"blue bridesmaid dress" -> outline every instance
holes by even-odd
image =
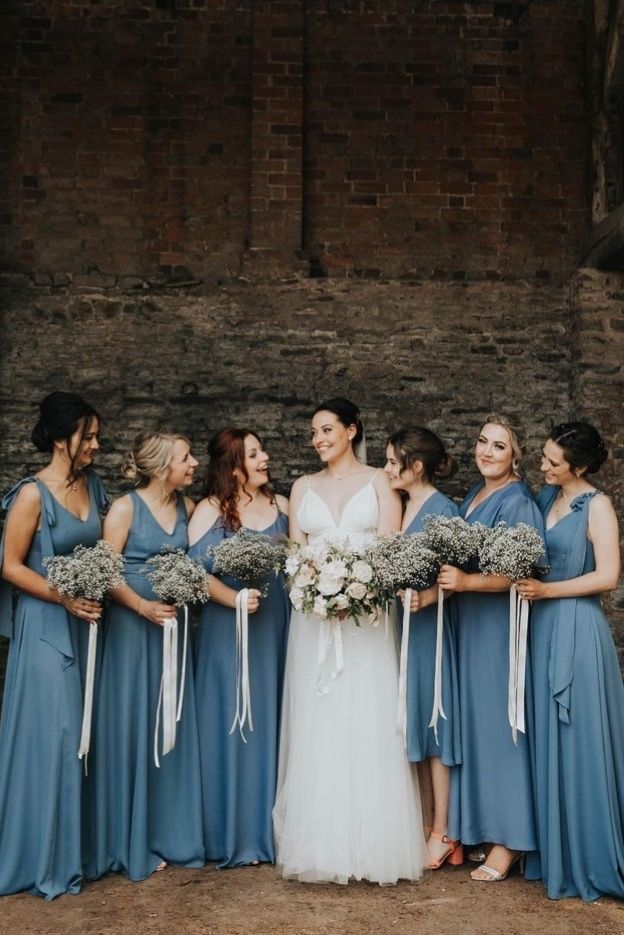
[[[99,693],[96,708],[94,839],[88,874],[92,879],[109,872],[121,872],[134,881],[148,877],[162,861],[189,867],[201,867],[205,862],[201,831],[201,791],[193,674],[190,657],[187,662],[182,715],[177,727],[175,748],[160,759],[160,769],[154,763],[154,732],[162,668],[162,629],[121,604],[111,603],[105,622],[105,637]],[[179,495],[176,525],[170,535],[161,527],[140,495],[132,490],[133,518],[124,550],[126,583],[144,600],[158,600],[145,574],[147,561],[165,547],[186,549],[188,521],[183,497]],[[179,626],[178,679],[181,672],[183,625]],[[158,740],[162,747],[162,730]]]
[[[456,595],[457,627],[457,658],[459,682],[462,765],[452,773],[449,813],[449,836],[470,845],[486,842],[498,843],[517,851],[534,851],[537,847],[537,841],[530,752],[527,736],[519,732],[516,747],[508,720],[509,612],[509,592],[497,593],[461,592]],[[470,490],[460,508],[460,514],[470,523],[478,522],[490,528],[503,521],[509,526],[525,523],[534,527],[544,537],[543,519],[528,487],[522,482],[512,482],[495,491],[467,515],[470,505],[482,485],[478,484]],[[526,681],[526,699],[531,697],[531,667],[527,658]],[[532,726],[527,716],[527,729]]]
[[[450,767],[458,764],[461,760],[458,687],[453,609],[454,599],[448,597],[443,604],[445,609],[442,666],[442,700],[446,719],[439,717],[437,730],[438,738],[437,743],[433,728],[429,727],[433,705],[437,620],[437,604],[432,605],[410,615],[410,622],[407,691],[407,750],[409,761],[419,762],[434,756]],[[458,516],[458,508],[449,498],[437,491],[428,498],[405,531],[405,535],[423,532],[427,516]],[[402,619],[403,608],[399,600],[398,605],[399,623]]]
[[[592,901],[604,893],[624,899],[624,689],[613,638],[598,595],[583,597],[539,600],[534,603],[531,635],[534,677],[535,723],[534,739],[539,851],[527,861],[527,878],[544,880],[550,899],[575,896]],[[544,578],[545,582],[574,578],[595,570],[593,546],[587,535],[589,505],[596,492],[587,492],[571,502],[572,511],[546,531],[550,570]],[[549,485],[541,491],[538,502],[546,518],[560,488]]]
[[[64,893],[78,894],[84,878],[84,823],[85,797],[84,764],[78,757],[82,722],[84,682],[89,630],[87,623],[69,614],[63,607],[20,592],[13,618],[10,585],[2,583],[0,632],[10,640],[0,732],[0,895],[25,891],[50,900]],[[36,483],[41,501],[40,527],[33,538],[25,565],[46,578],[43,558],[71,553],[76,545],[93,546],[101,535],[100,512],[109,502],[98,475],[86,469],[90,503],[89,516],[83,521],[61,505],[38,477],[26,477],[7,494],[1,506],[9,510],[23,484]]]
[[[272,822],[272,810],[275,800],[281,703],[289,617],[289,606],[282,575],[268,581],[268,595],[261,599],[259,609],[249,617],[249,673],[254,731],[244,726],[245,744],[238,730],[229,734],[236,708],[236,656],[235,611],[210,600],[202,609],[199,632],[196,645],[196,694],[202,771],[204,840],[207,860],[218,861],[221,868],[245,865],[254,861],[275,862]],[[203,560],[208,571],[212,570],[212,561],[206,554],[207,548],[233,535],[219,519],[188,552]],[[279,512],[276,520],[261,534],[273,537],[288,532],[288,518]],[[242,586],[240,581],[224,576],[222,582],[238,591]]]

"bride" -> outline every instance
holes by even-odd
[[[277,797],[274,812],[277,862],[284,876],[304,882],[346,883],[352,879],[389,884],[401,879],[420,879],[426,856],[418,788],[396,729],[398,671],[395,640],[382,624],[356,626],[352,619],[332,620],[328,627],[319,617],[292,611],[284,691]],[[312,444],[325,467],[319,472],[299,478],[292,487],[290,535],[297,542],[348,541],[353,546],[361,545],[371,533],[385,534],[400,527],[401,511],[399,497],[391,491],[386,476],[358,461],[355,452],[363,439],[363,428],[357,408],[346,399],[336,398],[319,405],[312,419]],[[341,627],[344,663],[341,670],[334,663],[335,627]]]

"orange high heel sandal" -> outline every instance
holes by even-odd
[[[452,866],[459,866],[463,864],[464,857],[463,852],[463,847],[459,841],[449,839],[446,834],[441,834],[431,830],[430,838],[448,846],[437,859],[432,859],[425,865],[425,869],[434,870],[439,869],[446,861]]]

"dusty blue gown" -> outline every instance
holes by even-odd
[[[535,726],[534,735],[536,795],[540,854],[531,855],[527,863],[527,877],[543,880],[552,899],[573,896],[592,901],[604,893],[624,899],[624,690],[618,660],[609,625],[597,596],[541,600],[534,603],[531,637],[534,673]],[[572,511],[546,531],[550,570],[544,581],[576,578],[595,569],[593,546],[587,536],[589,506],[594,493],[586,493],[572,501]],[[546,518],[560,488],[547,485],[537,500]]]
[[[497,593],[462,592],[456,595],[457,625],[457,657],[459,681],[462,766],[452,774],[449,814],[449,836],[469,845],[485,842],[499,843],[518,851],[534,851],[537,847],[535,812],[529,743],[526,735],[518,732],[518,746],[514,745],[508,718],[509,596],[507,592]],[[502,520],[512,527],[521,522],[533,526],[544,536],[542,516],[528,487],[522,482],[512,482],[494,492],[468,514],[471,503],[482,485],[478,484],[470,490],[460,508],[460,514],[470,523],[479,522],[491,528]],[[527,658],[526,699],[531,696],[531,666]],[[526,728],[530,731],[530,715]]]
[[[162,629],[119,603],[112,603],[105,620],[105,635],[100,688],[95,711],[95,813],[93,817],[93,846],[88,868],[88,877],[95,878],[112,871],[121,872],[134,881],[148,877],[161,861],[191,867],[200,867],[205,863],[201,831],[201,795],[197,727],[195,711],[194,682],[189,648],[182,715],[177,725],[176,744],[171,752],[160,758],[160,769],[155,766],[153,748],[154,730],[162,667]],[[186,549],[188,522],[183,497],[179,497],[176,525],[170,535],[161,527],[140,495],[132,490],[133,518],[124,550],[126,583],[145,600],[157,600],[144,571],[147,560],[166,547]],[[178,679],[181,671],[183,627],[179,626]]]
[[[268,579],[268,595],[262,598],[259,609],[249,618],[249,671],[254,731],[244,728],[245,744],[238,731],[229,734],[236,708],[235,611],[211,601],[203,605],[196,647],[196,695],[202,771],[204,838],[207,860],[218,861],[221,868],[248,864],[253,861],[274,862],[275,857],[271,814],[275,799],[282,690],[287,642],[289,607],[282,575]],[[218,520],[190,550],[189,554],[202,559],[209,572],[213,567],[205,550],[233,534]],[[262,533],[271,537],[288,533],[288,519],[279,512],[276,520]],[[236,590],[241,589],[241,582],[225,576],[220,580]]]
[[[24,891],[51,899],[64,893],[78,894],[83,881],[85,853],[83,848],[86,794],[83,763],[78,757],[83,707],[83,691],[89,630],[85,621],[72,616],[63,607],[20,592],[13,618],[10,587],[3,581],[0,632],[10,640],[0,732],[0,895]],[[30,476],[15,486],[3,500],[3,509],[10,509],[21,486],[35,482],[39,491],[41,503],[40,527],[33,539],[25,565],[46,577],[43,558],[70,553],[78,543],[90,547],[101,537],[100,511],[107,505],[107,497],[96,473],[86,470],[91,509],[84,522],[62,506],[39,479]]]
[[[459,721],[459,704],[453,608],[454,599],[446,599],[445,604],[444,636],[442,665],[442,699],[446,720],[440,717],[438,721],[438,743],[433,728],[429,727],[433,704],[437,619],[437,605],[432,605],[416,613],[411,614],[410,621],[407,692],[407,748],[409,761],[419,762],[433,756],[440,757],[443,763],[450,767],[458,764],[461,760]],[[426,517],[438,515],[452,517],[458,515],[458,509],[452,501],[440,492],[435,492],[428,498],[405,531],[405,536],[423,531]],[[399,600],[398,605],[399,623],[402,619],[403,608]]]

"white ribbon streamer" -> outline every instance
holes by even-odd
[[[508,688],[508,717],[511,728],[514,744],[518,744],[517,731],[525,733],[525,685],[529,606],[529,601],[523,598],[518,594],[516,585],[512,584],[510,589],[509,632],[509,665]]]
[[[412,594],[412,589],[406,588],[403,600],[402,634],[401,639],[397,711],[397,732],[401,735],[404,748],[407,748],[407,676],[410,620],[410,610]]]
[[[189,623],[188,614],[188,607],[184,604],[184,630],[182,664],[180,682],[178,705],[177,709],[176,722],[180,722],[185,690],[186,666],[187,660],[188,638]]]
[[[160,687],[157,708],[154,738],[154,759],[156,767],[160,768],[160,762],[158,750],[158,739],[162,709],[163,731],[162,756],[170,752],[175,745],[176,737],[177,705],[176,701],[177,687],[178,625],[177,617],[167,618],[163,621],[163,661]]]
[[[327,619],[322,619],[319,631],[318,652],[318,657],[319,672],[316,684],[316,695],[324,695],[329,693],[330,688],[324,677],[325,671],[332,648],[334,652],[335,669],[329,674],[332,680],[339,676],[344,670],[344,653],[341,621],[336,619],[331,621]]]
[[[440,716],[446,720],[447,718],[443,709],[442,692],[442,665],[444,630],[444,590],[438,587],[437,614],[436,637],[435,666],[434,671],[434,697],[431,718],[428,726],[433,728],[436,742],[439,746],[438,733],[437,729]]]
[[[90,623],[85,680],[82,727],[78,755],[79,760],[85,757],[85,776],[87,773],[87,756],[90,749],[95,671],[95,666],[97,650],[98,630],[98,623]]]
[[[246,587],[237,592],[236,603],[236,712],[229,732],[230,736],[238,727],[243,742],[247,742],[243,732],[243,728],[246,720],[251,733],[254,729],[252,717],[248,653],[248,603],[249,591]]]

